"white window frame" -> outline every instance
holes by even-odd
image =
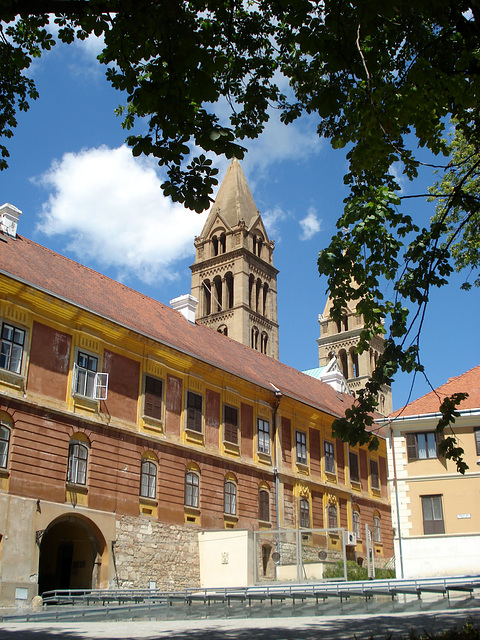
[[[72,387],[72,394],[75,396],[79,396],[96,400],[106,400],[108,396],[108,385],[109,373],[97,372],[79,365],[78,366],[77,361],[80,353],[91,358],[95,358],[97,362],[97,367],[100,360],[99,356],[77,349],[75,356],[75,361],[73,366]],[[85,382],[83,390],[78,390],[79,376],[82,372],[85,374]],[[87,380],[92,380],[92,391],[91,396],[88,392]]]
[[[2,365],[1,369],[15,375],[22,376],[23,374],[24,357],[28,339],[28,332],[26,328],[23,328],[16,325],[2,320],[0,324],[0,346],[1,352],[9,362],[9,366],[3,367]],[[19,365],[17,368],[11,368],[12,354],[15,346],[21,348],[20,358],[18,359]],[[5,326],[12,330],[13,330],[13,337],[11,340],[3,337],[4,328]],[[23,344],[14,341],[15,331],[23,332]],[[4,344],[10,346],[11,348],[9,353],[4,353]]]
[[[72,439],[69,444],[67,472],[67,483],[77,485],[86,486],[87,482],[88,459],[89,455],[89,448],[88,444],[80,440]],[[85,450],[85,457],[80,456],[79,452]]]
[[[7,424],[0,423],[0,436],[4,435],[0,439],[0,469],[6,469],[7,467],[11,436],[11,427],[6,425]]]
[[[158,470],[157,465],[151,458],[143,458],[141,462],[140,485],[140,498],[156,499],[157,483],[157,476]],[[152,473],[152,469],[154,469],[154,473]]]
[[[270,455],[270,425],[269,421],[262,418],[257,418],[257,429],[258,439],[257,448],[258,452],[262,453],[266,455]]]

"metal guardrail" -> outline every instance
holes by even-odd
[[[367,602],[377,596],[384,596],[394,601],[401,595],[414,596],[419,600],[425,595],[436,595],[450,599],[451,593],[466,594],[473,598],[476,590],[480,591],[480,576],[460,576],[454,577],[415,579],[392,579],[328,583],[324,582],[301,584],[256,586],[240,588],[188,588],[181,591],[169,592],[150,589],[118,589],[62,590],[49,591],[43,594],[44,606],[43,611],[0,616],[0,621],[36,621],[57,620],[64,617],[62,611],[66,613],[78,608],[78,617],[85,619],[102,614],[107,618],[114,615],[126,617],[159,608],[169,607],[176,603],[190,606],[194,603],[202,603],[208,605],[215,603],[224,603],[229,607],[232,602],[242,602],[250,607],[255,602],[268,602],[273,606],[273,602],[291,603],[294,607],[297,601],[313,601],[317,604],[333,598],[341,603],[360,598]]]

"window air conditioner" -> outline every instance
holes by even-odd
[[[344,531],[344,542],[345,546],[356,546],[357,542],[356,534],[354,532],[348,531]]]

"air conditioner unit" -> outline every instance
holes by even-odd
[[[357,542],[356,534],[354,532],[348,531],[344,531],[344,542],[345,546],[356,546]]]

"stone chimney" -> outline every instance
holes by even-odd
[[[171,300],[170,303],[173,309],[179,311],[191,324],[195,324],[195,314],[198,303],[198,300],[189,294],[186,294]]]
[[[4,203],[0,208],[0,232],[11,237],[15,238],[17,234],[17,226],[20,215],[21,216],[22,212],[14,206],[8,203]]]

